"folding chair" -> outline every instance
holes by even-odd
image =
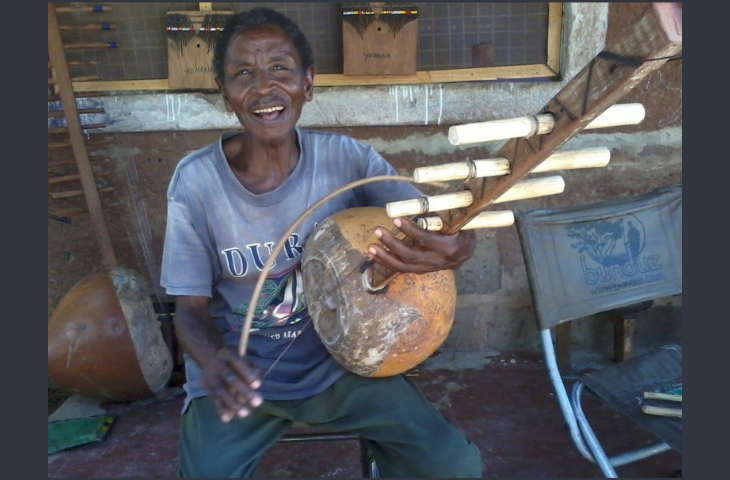
[[[588,206],[515,212],[518,230],[549,375],[572,439],[583,456],[598,465],[605,477],[617,477],[614,468],[673,448],[681,453],[681,419],[647,415],[641,408],[649,402],[642,397],[644,392],[664,392],[680,388],[682,383],[681,345],[675,345],[579,376],[569,397],[561,378],[554,351],[551,328],[581,317],[680,293],[682,288],[682,185],[660,188],[646,195],[598,203]],[[616,411],[632,419],[661,440],[656,445],[610,457],[606,455],[582,410],[581,395],[587,389]]]

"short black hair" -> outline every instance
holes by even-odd
[[[271,9],[259,7],[233,15],[228,21],[216,42],[213,61],[213,69],[217,79],[224,84],[224,65],[225,55],[232,38],[237,34],[245,31],[253,27],[264,25],[272,25],[280,27],[292,41],[300,57],[303,71],[314,65],[314,59],[310,43],[294,21],[282,14]]]

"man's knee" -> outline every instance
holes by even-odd
[[[434,449],[431,453],[428,469],[428,477],[454,478],[481,478],[482,474],[481,456],[477,447],[459,432],[455,430],[455,433],[450,437],[444,439],[440,446]]]

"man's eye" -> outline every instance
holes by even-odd
[[[286,67],[282,65],[278,64],[275,64],[273,67],[274,70],[286,70]]]
[[[236,76],[246,75],[250,74],[250,70],[248,69],[240,69],[236,74]]]

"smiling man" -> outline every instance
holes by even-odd
[[[267,279],[261,301],[255,307],[247,304],[260,272],[275,242],[307,207],[335,189],[360,178],[396,172],[374,149],[347,136],[306,130],[297,126],[304,104],[313,99],[314,63],[309,43],[294,22],[270,9],[256,9],[233,16],[216,44],[214,69],[226,109],[238,117],[243,131],[224,133],[218,141],[180,160],[168,189],[168,214],[161,282],[168,294],[176,296],[175,332],[185,352],[187,384],[179,445],[180,474],[184,477],[250,477],[256,475],[262,454],[296,421],[359,434],[370,442],[380,473],[386,477],[481,477],[480,455],[478,449],[433,408],[415,385],[402,376],[369,380],[346,371],[331,357],[313,329],[303,298],[299,262],[307,238],[317,223],[343,209],[361,206],[381,206],[421,194],[410,185],[389,183],[364,186],[332,200],[314,213],[290,238]],[[416,242],[412,247],[398,240],[385,228],[378,228],[382,245],[370,245],[372,259],[397,271],[421,273],[457,268],[472,255],[475,245],[473,232],[448,236],[422,230],[406,219],[395,219],[394,225]],[[256,313],[246,356],[242,358],[235,353],[244,319],[251,307]]]

